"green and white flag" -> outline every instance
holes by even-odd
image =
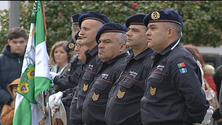
[[[53,88],[51,78],[49,72],[49,67],[48,62],[49,58],[48,56],[45,38],[44,24],[43,17],[43,13],[42,9],[44,9],[42,5],[42,1],[36,1],[34,7],[33,13],[31,16],[31,21],[30,32],[27,46],[24,58],[22,70],[21,80],[18,86],[16,99],[14,119],[13,120],[13,125],[39,125],[39,122],[43,119],[45,112],[43,107],[44,103],[44,98],[43,93],[48,91],[52,89]]]

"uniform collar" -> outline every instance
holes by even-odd
[[[105,63],[110,64],[115,62],[119,59],[125,57],[126,58],[128,54],[126,53],[122,53],[124,54],[119,55],[108,61]]]
[[[177,40],[172,43],[162,51],[158,54],[163,55],[164,55],[168,53],[168,52],[172,50],[177,46],[179,45],[179,43],[180,39]]]
[[[88,49],[85,53],[87,55],[93,56],[94,55],[98,53],[98,45],[97,45],[91,50]]]
[[[130,54],[130,56],[127,60],[128,63],[132,58],[135,60],[140,60],[140,59],[145,57],[145,55],[146,57],[148,53],[152,53],[154,52],[152,49],[148,48],[146,49],[140,53],[136,56],[134,58],[134,53]],[[151,55],[152,55],[153,54],[151,54]]]

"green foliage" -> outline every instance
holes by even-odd
[[[69,21],[71,15],[78,13],[83,13],[87,11],[95,11],[104,14],[108,17],[111,22],[116,22],[120,23],[124,25],[127,18],[132,15],[140,13],[147,14],[153,11],[163,9],[171,9],[176,11],[182,16],[183,20],[183,36],[181,40],[182,43],[191,43],[195,45],[205,45],[212,46],[216,47],[222,45],[222,37],[221,33],[222,23],[222,17],[221,13],[222,7],[222,1],[45,1],[45,9],[47,24],[47,45],[49,49],[56,41],[65,40],[71,40],[71,25]],[[33,9],[33,5],[34,1],[30,1],[27,5],[24,1],[20,1],[20,10],[19,16],[20,26],[25,28],[29,33],[30,21],[30,16]],[[5,10],[0,13],[0,19],[2,26],[0,33],[0,51],[7,40],[7,34],[9,27],[9,10]]]

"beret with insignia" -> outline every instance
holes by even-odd
[[[73,51],[75,48],[75,43],[73,39],[71,39],[68,43],[65,49],[66,49],[67,52]]]
[[[70,18],[70,23],[73,24],[78,24],[79,17],[81,16],[81,13],[79,13],[72,15]]]
[[[145,26],[149,25],[148,24],[148,23],[161,22],[168,22],[175,23],[181,26],[183,25],[182,21],[182,17],[176,12],[172,10],[168,9],[164,10],[160,10],[152,12],[146,15],[143,20]]]
[[[82,35],[80,35],[80,29],[75,35],[75,39],[78,40],[78,39],[82,39]]]
[[[81,27],[81,23],[85,20],[90,19],[96,20],[102,22],[104,24],[109,22],[109,21],[108,17],[104,14],[100,14],[94,11],[88,11],[84,13],[80,16],[80,17],[78,21],[79,23],[79,27]]]
[[[125,24],[127,28],[131,25],[144,25],[143,20],[146,15],[144,14],[135,14],[137,15],[133,15],[129,17],[128,17],[125,23]]]
[[[97,33],[96,38],[97,44],[98,42],[98,41],[102,33],[112,32],[123,33],[125,34],[128,30],[124,25],[117,23],[107,23],[105,24],[99,29]]]

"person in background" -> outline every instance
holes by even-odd
[[[201,87],[201,71],[191,53],[184,48],[180,43],[180,39],[182,36],[182,25],[183,25],[181,16],[176,12],[170,9],[160,10],[152,12],[146,15],[143,20],[144,24],[148,29],[146,33],[147,37],[148,46],[156,52],[152,56],[152,61],[151,70],[149,71],[149,75],[145,81],[144,88],[144,94],[141,100],[141,115],[142,121],[144,125],[183,125],[204,124],[209,124],[213,113],[213,108],[206,99],[204,92]]]
[[[82,115],[82,119],[85,124],[90,125],[107,125],[105,118],[105,114],[106,106],[108,98],[108,95],[111,88],[119,77],[120,73],[122,72],[126,65],[125,60],[128,54],[126,52],[126,47],[127,35],[126,37],[127,28],[124,26],[118,23],[106,23],[101,27],[97,33],[96,38],[97,43],[98,41],[98,58],[99,56],[100,60],[98,63],[98,72],[91,84],[91,86],[88,91],[85,99],[83,104]]]
[[[49,97],[49,105],[52,110],[55,110],[52,112],[56,112],[56,111],[60,106],[60,102],[62,102],[63,103],[66,110],[67,116],[67,125],[71,125],[70,116],[70,108],[71,102],[74,96],[76,89],[77,84],[78,86],[79,77],[82,72],[82,67],[85,62],[86,59],[84,51],[85,52],[88,48],[85,46],[80,44],[82,38],[78,31],[75,36],[76,41],[75,50],[77,52],[77,56],[71,60],[70,64],[71,64],[63,74],[55,76],[54,81],[53,79],[54,84],[59,86],[58,92],[54,94]],[[75,115],[78,116],[78,114],[77,109]],[[79,119],[81,119],[80,117]]]
[[[28,40],[28,35],[25,29],[20,27],[15,27],[11,29],[10,29],[8,33],[8,43],[3,49],[1,54],[0,55],[0,112],[1,114],[1,109],[5,104],[9,105],[13,105],[15,100],[14,100],[9,92],[8,93],[7,87],[11,82],[18,78],[20,78],[22,66],[23,64],[24,55],[26,47]]]
[[[218,100],[220,103],[220,99],[222,94],[220,94],[221,92],[220,88],[221,89],[222,74],[222,65],[217,68],[216,69],[214,76],[213,74],[213,79],[216,85],[217,95]],[[214,112],[213,117],[214,119],[217,123],[217,125],[222,125],[222,114],[221,116],[222,111],[220,114],[220,110],[221,108],[219,108]],[[219,102],[220,106],[220,107],[222,106]]]
[[[183,46],[190,52],[197,61],[197,63],[199,66],[202,73],[202,85],[204,84],[205,80],[206,80],[209,85],[210,88],[214,90],[215,94],[218,95],[217,88],[216,90],[216,85],[213,78],[211,77],[214,75],[215,71],[214,67],[208,64],[205,64],[204,60],[203,59],[202,55],[197,48],[197,47],[191,44],[184,44]],[[217,123],[218,123],[222,122],[218,119],[220,119],[219,108],[215,110],[212,116]],[[206,85],[201,87],[204,89],[207,90],[207,86]]]
[[[81,13],[79,13],[72,15],[70,18],[70,22],[72,26],[71,25],[72,36],[72,40],[71,38],[66,47],[66,51],[68,51],[71,55],[75,56],[76,55],[75,48],[75,41],[78,39],[75,39],[76,32],[77,33],[80,29],[80,28],[78,24],[78,20],[81,15]]]
[[[200,61],[197,63],[200,63],[200,67],[203,72],[203,74],[202,74],[204,78],[208,83],[209,85],[215,92],[217,95],[216,84],[214,82],[213,78],[212,77],[215,71],[214,67],[208,64],[205,64],[204,60],[203,59],[202,55],[196,47],[197,46],[195,46],[191,44],[184,44],[183,46],[190,52],[197,61]],[[205,90],[207,89],[205,85]]]
[[[67,44],[66,49],[66,51],[70,53],[72,56],[72,58],[71,58],[67,68],[66,69],[63,73],[59,75],[55,73],[49,73],[51,74],[53,78],[53,82],[57,87],[57,88],[56,92],[61,91],[63,91],[70,88],[74,88],[78,83],[77,76],[78,78],[80,74],[79,70],[81,66],[82,61],[78,61],[80,60],[76,59],[77,53],[75,49],[76,43],[76,41],[82,39],[82,38],[79,34],[79,29],[80,29],[78,24],[78,20],[81,15],[80,13],[76,14],[75,14],[70,17],[70,21],[72,25],[72,37],[71,41]],[[75,33],[74,37],[73,34],[73,33]],[[80,71],[82,71],[81,69]]]
[[[68,65],[69,62],[71,58],[71,55],[65,50],[66,44],[67,46],[68,41],[59,41],[55,43],[52,47],[50,53],[49,65],[50,67],[50,72],[53,72],[57,74],[62,74],[65,70]]]
[[[14,114],[15,108],[15,103],[14,103],[11,105],[5,104],[2,110],[1,117],[1,121],[2,125],[12,125],[13,123]],[[20,81],[20,78],[16,78],[18,79],[15,79],[12,83],[7,86],[7,88],[9,92],[12,96],[15,101],[16,98],[17,88]],[[45,120],[42,120],[39,125],[45,125]],[[45,116],[47,116],[47,111],[46,114]]]
[[[143,19],[145,16],[145,14],[137,14],[131,16],[126,20],[125,24],[128,29],[127,36],[127,40],[126,45],[132,49],[131,54],[127,57],[126,62],[126,66],[120,76],[118,80],[116,81],[109,94],[105,116],[107,124],[112,125],[140,125],[142,124],[140,112],[140,100],[143,95],[143,86],[145,79],[147,76],[151,66],[151,56],[153,52],[148,46],[147,39],[145,32],[147,31],[147,27],[143,23]]]

